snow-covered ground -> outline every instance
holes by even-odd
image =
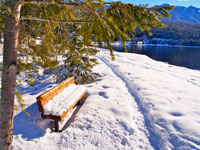
[[[200,111],[200,71],[191,70],[182,67],[178,67],[155,61],[145,56],[135,54],[115,53],[116,61],[111,61],[108,55],[102,53],[106,52],[101,52],[99,58],[105,63],[113,70],[118,77],[125,82],[130,92],[134,97],[144,116],[146,122],[146,126],[148,130],[152,136],[150,140],[153,145],[156,145],[162,149],[200,149],[200,117],[199,119]]]
[[[41,119],[37,106],[35,97],[55,85],[44,81],[41,85],[39,84],[31,88],[27,87],[27,91],[23,94],[26,104],[29,105],[26,110],[31,114],[29,118],[23,113],[15,113],[14,120],[14,133],[13,150],[27,149],[36,150],[40,149],[45,150],[65,150],[69,149],[84,150],[113,150],[117,149],[134,150],[138,150],[143,149],[150,150],[154,149],[159,150],[171,149],[180,150],[200,149],[200,75],[200,71],[192,70],[181,67],[174,66],[164,63],[155,61],[145,56],[141,55],[115,52],[116,61],[112,61],[108,51],[102,50],[96,56],[100,63],[93,70],[100,75],[96,82],[84,86],[88,88],[88,96],[83,105],[79,106],[66,125],[61,133],[51,133],[49,126],[49,121],[45,119]]]

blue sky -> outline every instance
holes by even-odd
[[[122,2],[127,3],[133,3],[138,5],[139,4],[149,4],[150,6],[159,5],[165,3],[171,4],[177,6],[184,6],[189,7],[187,6],[192,6],[200,8],[200,0],[121,0]],[[114,1],[119,1],[117,0],[111,0]]]

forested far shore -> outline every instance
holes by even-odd
[[[148,39],[158,38],[165,39],[173,39],[178,41],[172,44],[179,45],[196,46],[200,46],[200,23],[193,23],[181,21],[171,20],[163,20],[162,22],[166,24],[167,24],[167,26],[163,28],[158,28],[156,27],[152,28],[151,33],[152,31],[152,36],[149,36]],[[139,37],[147,33],[145,33],[138,30],[135,32],[137,33],[136,36]]]

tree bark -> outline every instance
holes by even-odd
[[[12,148],[13,132],[13,114],[14,106],[15,90],[16,84],[17,62],[17,47],[18,41],[19,27],[19,23],[21,4],[19,0],[6,0],[5,3],[12,11],[12,13],[7,15],[5,21],[4,39],[3,58],[3,64],[2,83],[2,87],[0,103],[0,149],[3,150],[11,150]]]

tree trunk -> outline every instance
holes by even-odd
[[[20,15],[21,3],[17,0],[6,0],[5,3],[12,11],[12,14],[7,15],[5,21],[4,39],[3,58],[2,89],[1,93],[0,108],[0,149],[3,150],[10,150],[12,149],[13,129],[13,113],[14,107],[15,89],[16,83],[17,61],[17,46],[18,42],[19,26],[19,19]]]

